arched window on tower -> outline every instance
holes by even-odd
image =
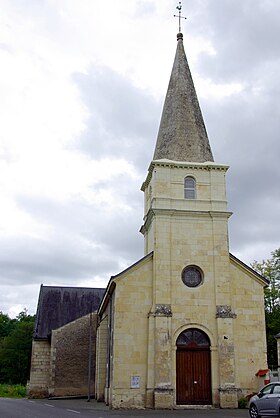
[[[186,176],[184,180],[184,198],[187,199],[196,199],[196,182],[194,178],[190,176]]]

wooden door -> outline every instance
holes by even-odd
[[[188,341],[188,343],[182,344],[182,333],[181,335],[181,339],[178,338],[177,342],[176,365],[176,398],[177,404],[212,404],[211,387],[211,375],[210,352],[210,347],[207,335],[207,345],[205,342],[199,345],[193,341]],[[192,332],[192,338],[196,336]]]

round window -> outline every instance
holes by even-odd
[[[185,268],[182,273],[182,280],[186,286],[191,287],[195,287],[199,286],[202,282],[203,278],[201,270],[198,267],[194,266],[189,266]]]

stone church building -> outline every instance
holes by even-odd
[[[144,237],[145,256],[122,272],[111,278],[96,311],[96,336],[94,372],[94,395],[98,401],[104,401],[113,408],[182,408],[191,405],[211,405],[224,408],[235,408],[239,398],[258,390],[263,383],[259,371],[267,368],[263,288],[268,284],[265,279],[229,252],[228,220],[231,215],[227,208],[226,193],[226,174],[228,166],[214,161],[183,45],[183,36],[180,32],[177,36],[177,49],[163,110],[154,155],[141,189],[144,194],[144,220],[140,231]],[[40,366],[34,364],[34,348],[31,369],[30,389],[35,388],[34,379],[40,372]],[[57,329],[49,332],[55,335]]]

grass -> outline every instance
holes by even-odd
[[[15,385],[4,384],[0,384],[0,397],[11,398],[22,398],[26,396],[26,387],[22,385],[19,384]]]

